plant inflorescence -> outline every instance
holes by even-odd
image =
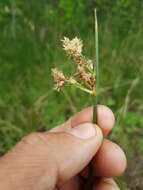
[[[96,81],[96,74],[94,68],[93,70],[94,64],[94,63],[91,59],[87,59],[82,53],[83,47],[83,41],[76,37],[71,40],[69,38],[65,37],[63,38],[65,39],[61,40],[63,44],[63,48],[68,56],[72,59],[75,64],[76,68],[75,73],[73,73],[70,77],[65,75],[64,74],[63,72],[56,68],[52,69],[52,74],[54,78],[55,84],[54,90],[60,91],[62,87],[67,86],[72,86],[80,89],[81,90],[93,95],[97,94],[96,93],[95,85]]]

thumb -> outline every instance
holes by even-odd
[[[60,133],[55,134],[55,137],[53,138],[55,146],[54,147],[56,154],[54,155],[54,159],[56,159],[57,166],[59,171],[58,172],[60,180],[64,181],[65,180],[69,179],[79,173],[91,160],[99,148],[101,144],[102,140],[102,133],[99,127],[90,123],[85,123],[77,126],[69,130],[65,133]]]
[[[65,132],[59,133],[48,132],[42,133],[35,133],[31,134],[24,138],[15,146],[13,150],[6,154],[1,160],[0,165],[2,170],[3,176],[8,175],[8,179],[13,182],[13,189],[21,187],[25,187],[25,184],[33,189],[54,189],[57,183],[67,180],[79,173],[90,161],[93,157],[99,148],[102,142],[102,133],[99,127],[90,123],[85,123],[77,126]]]

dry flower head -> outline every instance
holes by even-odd
[[[76,37],[74,39],[70,40],[70,39],[66,37],[65,36],[63,40],[61,40],[63,43],[63,48],[67,53],[68,54],[71,56],[80,55],[81,55],[82,51],[83,44],[81,40]]]
[[[63,86],[64,86],[65,82],[66,79],[64,75],[61,71],[56,68],[52,69],[52,74],[56,83],[55,86],[55,90],[59,91]]]
[[[55,83],[55,87],[54,89],[59,91],[62,87],[66,85],[70,85],[80,89],[88,93],[95,95],[95,86],[96,78],[94,70],[93,72],[93,67],[94,63],[92,60],[88,59],[85,58],[82,53],[83,45],[82,41],[76,37],[71,40],[69,38],[65,37],[63,38],[65,39],[61,40],[63,44],[63,49],[65,50],[66,54],[70,56],[73,60],[76,66],[76,70],[74,74],[72,74],[74,75],[69,77],[64,75],[63,72],[62,72],[56,68],[54,69],[52,69],[52,74],[54,78]]]

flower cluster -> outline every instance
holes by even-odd
[[[52,68],[52,72],[55,82],[56,80],[55,89],[56,90],[58,91],[64,86],[66,78],[63,73],[56,68],[54,68],[53,70]]]
[[[61,40],[63,43],[63,47],[64,49],[67,53],[68,54],[71,56],[75,57],[76,56],[81,55],[82,51],[83,44],[81,40],[76,37],[74,39],[70,40],[70,39],[66,37],[65,36],[63,40]]]
[[[74,75],[69,77],[64,75],[62,71],[61,71],[56,68],[52,69],[52,74],[54,78],[55,83],[55,87],[54,89],[59,91],[63,86],[67,85],[71,85],[84,91],[91,94],[95,95],[95,86],[96,78],[95,73],[93,69],[94,63],[93,61],[85,58],[82,53],[83,46],[83,42],[79,39],[76,36],[74,39],[70,40],[70,39],[66,37],[65,36],[63,40],[61,40],[63,44],[63,48],[68,56],[70,56],[73,60],[76,66],[76,70],[74,74],[72,74]]]

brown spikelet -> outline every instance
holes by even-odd
[[[53,69],[52,70],[52,74],[54,78],[55,83],[56,81],[55,88],[54,89],[58,91],[64,86],[66,78],[62,72],[56,68],[55,68]]]

